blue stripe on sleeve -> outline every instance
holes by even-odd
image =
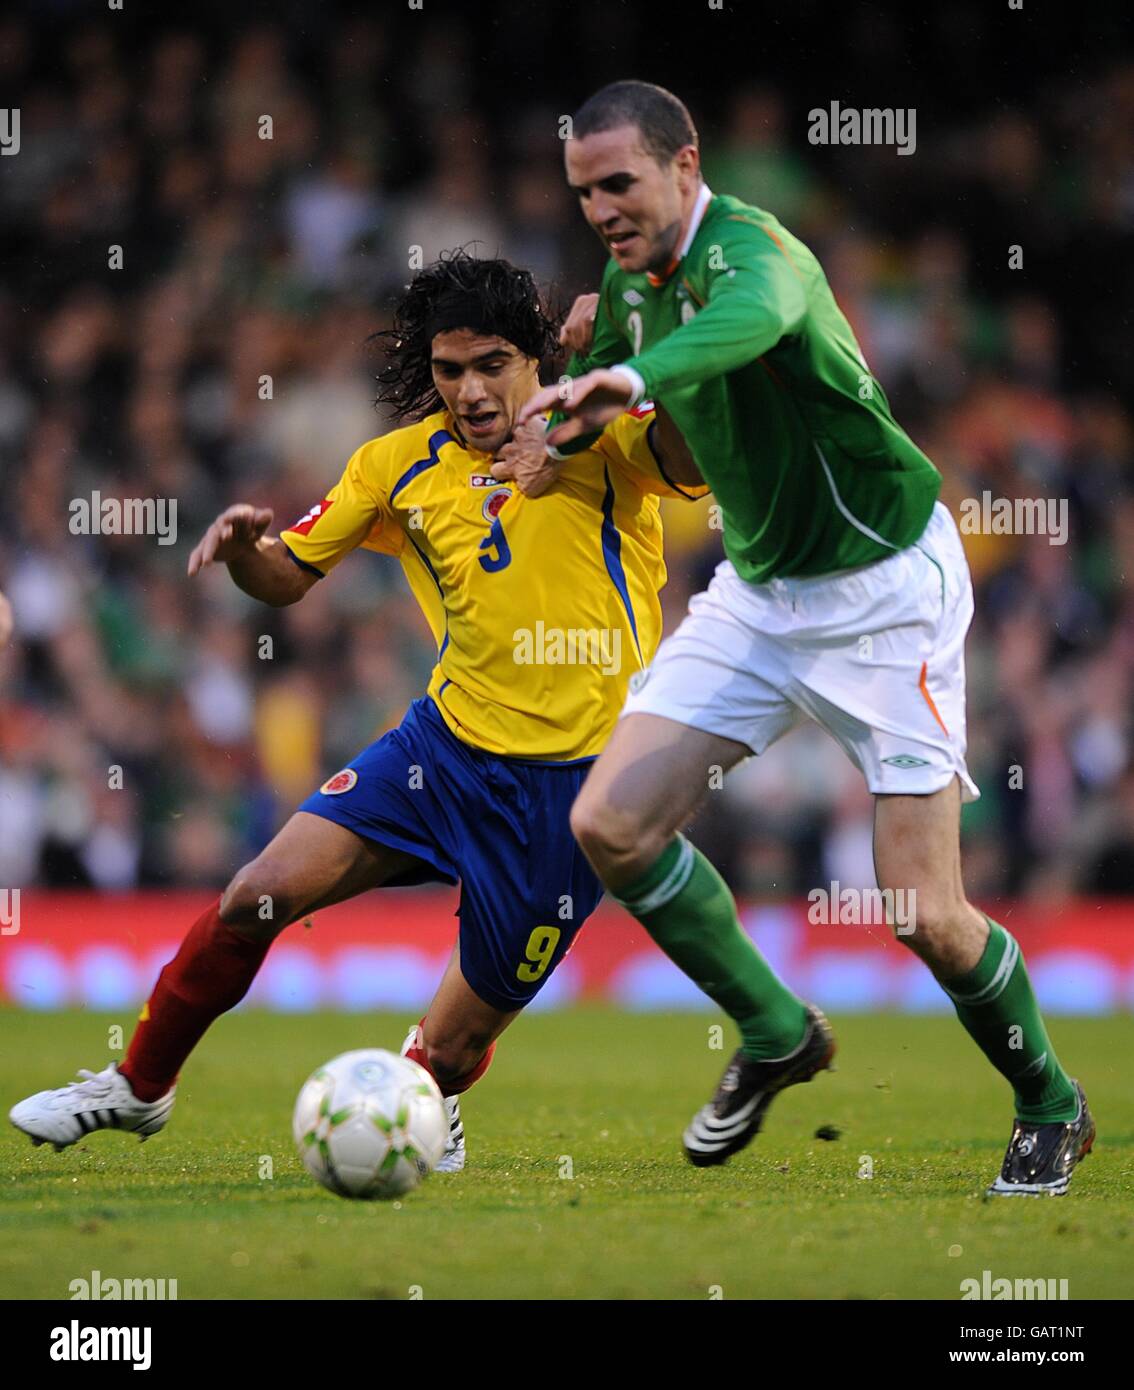
[[[284,547],[292,561],[300,568],[311,573],[321,579],[326,575],[313,565],[301,559],[284,542]]]

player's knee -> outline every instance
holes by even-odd
[[[588,795],[585,788],[573,805],[570,815],[570,827],[577,841],[600,874],[609,869],[625,869],[653,862],[665,847],[661,838],[653,834],[649,825],[634,812],[616,809],[598,795]]]
[[[951,954],[953,946],[966,924],[971,911],[964,899],[948,893],[926,889],[910,889],[901,894],[895,890],[893,912],[895,935],[900,942],[930,963],[946,960]]]
[[[222,921],[244,936],[270,941],[291,921],[294,914],[285,889],[257,859],[239,870],[227,886],[221,898],[219,913]]]

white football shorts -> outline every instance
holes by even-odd
[[[871,793],[924,795],[939,790],[959,775],[965,802],[980,796],[966,766],[964,641],[973,615],[973,589],[958,529],[946,506],[938,502],[919,541],[885,559],[857,569],[817,577],[775,579],[755,586],[741,579],[727,559],[720,564],[708,589],[692,598],[687,615],[676,631],[661,643],[651,667],[633,677],[622,715],[649,713],[740,742],[759,755],[801,721],[812,718],[833,736],[864,775]]]

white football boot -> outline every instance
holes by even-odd
[[[41,1091],[17,1103],[8,1113],[11,1123],[31,1138],[34,1144],[53,1143],[57,1152],[99,1129],[114,1128],[139,1134],[143,1141],[160,1130],[166,1123],[174,1103],[175,1085],[155,1102],[147,1103],[136,1098],[127,1080],[118,1072],[117,1063],[113,1062],[99,1074],[82,1068],[78,1073],[83,1079],[54,1090]]]
[[[443,1097],[444,1106],[449,1122],[449,1134],[447,1138],[445,1150],[433,1171],[446,1173],[461,1172],[465,1166],[466,1154],[463,1126],[460,1114],[459,1096]],[[401,1048],[401,1055],[405,1056],[412,1047],[418,1046],[419,1025],[413,1025]]]
[[[463,1126],[460,1113],[458,1096],[444,1097],[444,1105],[449,1121],[449,1135],[446,1141],[445,1151],[435,1168],[436,1172],[450,1173],[462,1171],[465,1165],[466,1153]]]

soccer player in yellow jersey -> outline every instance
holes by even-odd
[[[457,1097],[486,1071],[498,1036],[542,987],[602,894],[601,884],[569,831],[569,811],[586,773],[612,732],[632,675],[649,664],[662,634],[658,592],[665,580],[658,495],[702,496],[704,487],[671,421],[648,407],[620,416],[589,449],[574,456],[538,501],[522,490],[544,474],[544,423],[538,420],[513,433],[520,408],[538,387],[539,364],[555,349],[555,323],[543,312],[531,275],[500,260],[477,260],[457,252],[417,275],[397,308],[378,398],[409,423],[360,447],[328,494],[278,537],[267,534],[273,513],[244,503],[227,508],[189,558],[189,574],[223,561],[240,588],[271,605],[293,604],[357,548],[397,556],[437,639],[438,658],[425,696],[412,704],[403,721],[326,781],[192,927],[145,1006],[123,1064],[17,1104],[11,1120],[36,1140],[61,1147],[107,1125],[150,1135],[166,1123],[180,1067],[210,1023],[244,996],[276,935],[310,912],[376,887],[436,880],[461,883],[458,944],[429,1010],[402,1049],[433,1072],[446,1096],[452,1132],[441,1169],[463,1168],[464,1144]]]

